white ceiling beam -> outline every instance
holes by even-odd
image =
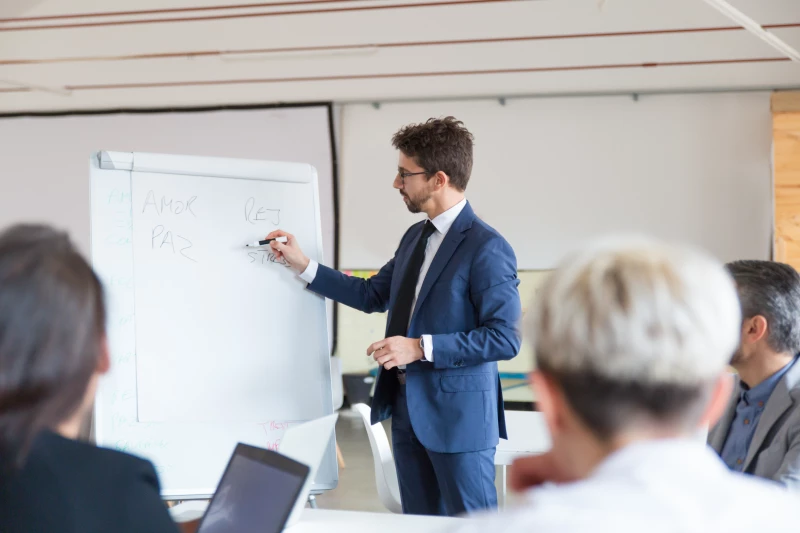
[[[735,22],[784,55],[790,58],[794,61],[800,63],[800,52],[799,52],[774,34],[765,29],[757,22],[724,0],[702,0],[716,9],[724,15]]]

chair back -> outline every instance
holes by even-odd
[[[371,411],[370,407],[362,403],[358,403],[351,407],[360,414],[366,427],[374,462],[376,486],[380,500],[387,509],[394,513],[402,513],[402,509],[399,486],[392,451],[385,431],[381,423],[372,425],[370,421]]]

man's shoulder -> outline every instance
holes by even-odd
[[[488,238],[499,238],[505,240],[498,230],[476,215],[473,222],[471,229],[474,231],[476,235],[482,236]]]
[[[800,361],[796,360],[786,374],[782,379],[785,384],[791,403],[788,414],[784,416],[781,425],[789,431],[789,436],[792,441],[800,439]],[[779,400],[784,402],[786,398]],[[770,397],[771,402],[774,397]]]
[[[476,216],[470,229],[465,234],[466,239],[469,240],[476,249],[481,249],[488,246],[492,248],[492,251],[501,251],[506,250],[513,253],[511,246],[499,231],[481,219]]]
[[[786,375],[782,378],[789,390],[790,394],[795,401],[795,408],[797,408],[800,403],[800,356],[796,356],[795,360],[792,365],[786,373]]]

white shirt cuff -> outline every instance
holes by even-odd
[[[422,335],[424,356],[425,360],[429,362],[433,363],[434,360],[433,355],[433,344],[431,335]]]
[[[303,272],[299,274],[299,277],[309,284],[313,283],[314,280],[317,274],[319,264],[314,260],[310,260],[307,268]]]

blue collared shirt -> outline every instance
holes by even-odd
[[[775,388],[797,359],[795,358],[780,370],[756,386],[751,389],[742,381],[741,386],[741,393],[734,418],[731,424],[730,429],[720,456],[731,470],[742,472],[749,447],[766,404]]]

